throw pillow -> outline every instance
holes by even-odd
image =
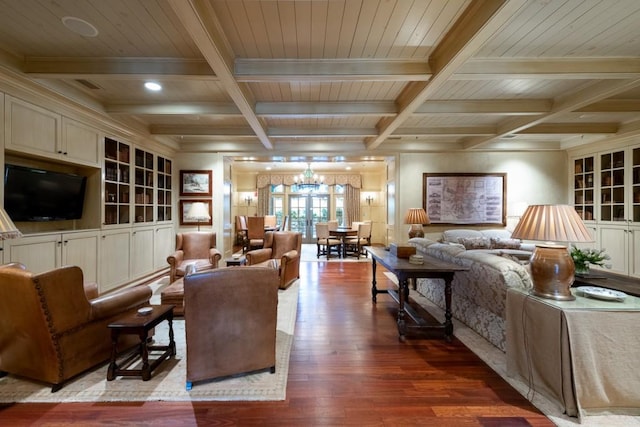
[[[486,238],[480,237],[474,237],[472,238],[459,238],[459,243],[463,245],[467,250],[482,249],[489,249],[489,243]]]
[[[521,244],[520,239],[507,239],[495,238],[491,238],[491,249],[519,249]]]

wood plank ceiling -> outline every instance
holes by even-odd
[[[143,127],[152,137],[186,151],[219,151],[274,159],[308,155],[326,158],[348,154],[354,159],[382,157],[391,153],[470,150],[559,150],[612,137],[625,139],[640,133],[640,2],[633,0],[243,0],[0,0],[0,70],[22,76],[124,123]],[[81,18],[98,29],[95,37],[78,35],[63,25],[63,17]],[[152,94],[143,88],[144,81],[160,82],[164,90]]]

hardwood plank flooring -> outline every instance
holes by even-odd
[[[301,266],[301,281],[296,328],[291,357],[286,400],[279,402],[141,402],[42,404],[14,404],[4,406],[0,412],[0,425],[23,426],[31,425],[44,426],[76,425],[89,426],[133,425],[140,426],[218,426],[222,425],[335,426],[515,426],[554,426],[549,420],[456,339],[449,344],[438,336],[408,339],[405,343],[399,342],[395,320],[396,305],[387,295],[379,295],[377,305],[371,302],[370,286],[372,271],[369,263],[303,262]],[[379,288],[394,286],[383,274],[384,268],[378,268],[377,279]]]

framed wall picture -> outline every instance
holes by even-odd
[[[187,200],[179,200],[180,218],[180,225],[212,225],[212,205],[211,200],[203,199],[191,199]],[[200,219],[189,217],[188,213],[192,206],[192,204],[198,202],[204,203],[206,209],[208,213],[209,217],[208,219]]]
[[[212,170],[180,170],[180,196],[212,196]]]
[[[423,206],[427,213],[432,224],[496,225],[506,226],[506,173],[423,173]]]

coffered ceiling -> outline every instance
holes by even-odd
[[[558,150],[613,137],[624,138],[640,133],[640,2],[636,0],[263,0],[0,0],[0,65],[5,73],[16,73],[122,123],[143,128],[154,138],[184,151],[221,151],[268,160],[333,160],[339,155],[345,160],[380,159],[389,153],[470,150]],[[149,80],[162,84],[162,91],[148,92],[142,85]]]

